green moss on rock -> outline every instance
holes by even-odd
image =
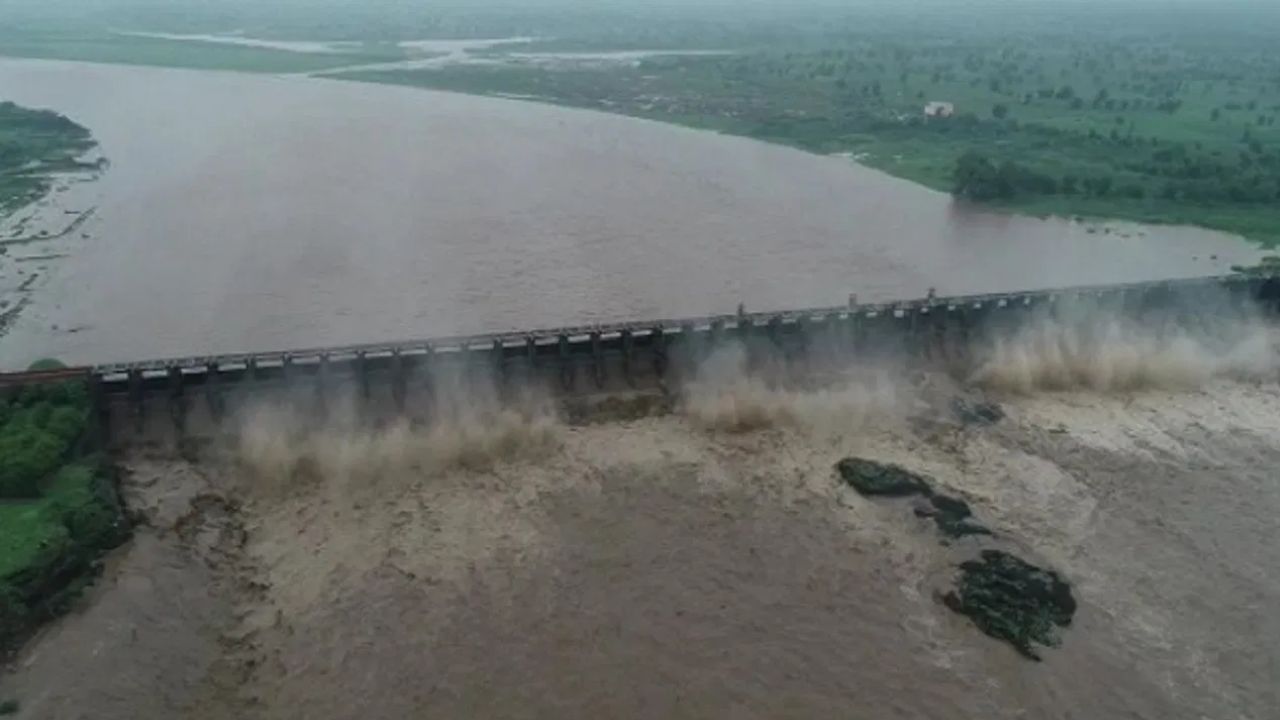
[[[961,563],[957,589],[944,596],[944,603],[954,611],[966,615],[986,634],[1009,643],[1026,657],[1039,661],[1033,645],[1056,646],[1060,643],[1059,629],[1070,624],[1078,606],[1069,584],[1053,571],[1039,567],[1000,550],[983,550],[981,559]]]
[[[837,469],[844,481],[864,496],[906,497],[916,495],[929,496],[933,494],[928,482],[921,476],[896,465],[885,464],[858,458],[845,458],[838,463]]]
[[[926,503],[916,506],[916,516],[932,518],[941,533],[952,539],[972,535],[991,535],[990,531],[972,520],[972,513],[967,503],[962,500],[938,493],[933,488],[927,478],[898,466],[857,458],[847,458],[837,463],[837,469],[844,481],[864,496],[876,496],[899,497],[920,496],[927,499]]]

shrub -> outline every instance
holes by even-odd
[[[4,421],[0,428],[0,498],[33,498],[38,496],[41,481],[56,470],[71,447],[85,430],[88,415],[87,408],[78,407],[74,389],[56,388],[51,390],[52,396],[66,402],[56,405],[49,399],[50,394],[33,393],[22,398],[15,404],[5,404],[1,415]]]
[[[17,419],[6,424],[0,431],[0,498],[33,498],[38,496],[40,482],[58,467],[68,446],[67,442],[31,423],[29,419]]]
[[[96,474],[94,468],[88,465],[77,464],[68,466],[59,471],[51,484],[49,492],[53,501],[50,511],[57,514],[70,535],[77,544],[88,548],[99,549],[113,546],[120,537],[121,528],[120,517],[115,501],[104,490],[104,480]]]
[[[49,358],[45,358],[33,362],[28,368],[29,371],[48,371],[65,369],[67,366],[57,359]]]

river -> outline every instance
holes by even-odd
[[[960,208],[947,196],[848,162],[744,139],[604,114],[515,101],[322,79],[23,60],[0,60],[0,98],[57,110],[92,130],[112,166],[98,181],[59,196],[52,212],[97,208],[74,247],[34,286],[30,304],[0,346],[0,365],[13,368],[45,355],[76,363],[410,338],[608,320],[733,312],[740,301],[756,311],[843,303],[851,292],[864,299],[921,296],[933,285],[943,293],[1005,290],[1210,274],[1258,257],[1256,249],[1227,235],[1197,229],[1116,225],[1111,233],[1070,221],[1006,216]]]
[[[1007,418],[990,426],[957,421],[954,402],[982,391],[939,376],[885,366],[865,386],[795,395],[744,381],[702,407],[693,395],[671,415],[582,425],[482,414],[426,428],[320,428],[268,408],[239,427],[238,443],[123,449],[121,487],[140,526],[77,610],[43,629],[0,679],[0,700],[19,700],[24,718],[193,718],[613,717],[1142,718],[1270,717],[1276,705],[1278,565],[1274,528],[1280,501],[1273,470],[1280,457],[1280,404],[1274,332],[1259,325],[1237,349],[1111,333],[1094,358],[1050,326],[996,353],[996,370],[1061,379],[1063,363],[1094,378],[1151,377],[1134,391],[1088,382],[1051,391],[991,389]],[[587,321],[841,303],[852,292],[871,298],[1137,280],[1220,272],[1259,253],[1232,237],[1200,230],[1046,221],[964,210],[945,196],[835,158],[627,118],[518,102],[316,79],[0,60],[0,97],[59,110],[93,130],[112,165],[97,181],[63,184],[27,225],[64,225],[94,208],[72,234],[12,252],[67,255],[45,265],[4,258],[0,281],[29,284],[30,303],[0,347],[0,363],[15,367],[44,354],[79,362],[373,340]],[[951,612],[936,597],[979,540],[944,543],[904,502],[863,499],[837,483],[832,465],[850,455],[905,465],[967,500],[998,540],[1063,572],[1082,605],[1061,646],[1033,664]]]

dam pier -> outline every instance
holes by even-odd
[[[738,344],[750,369],[769,377],[812,377],[876,357],[902,363],[933,363],[963,369],[988,344],[1014,335],[1037,319],[1086,325],[1100,318],[1128,321],[1147,329],[1175,326],[1208,330],[1226,318],[1271,320],[1280,308],[1280,278],[1249,274],[1184,280],[983,295],[940,297],[800,310],[616,323],[363,345],[172,358],[0,375],[0,387],[10,391],[26,384],[87,378],[100,426],[113,441],[141,435],[159,423],[178,433],[206,433],[251,398],[276,396],[304,406],[309,416],[323,416],[340,402],[374,418],[405,415],[416,421],[430,421],[430,408],[444,393],[479,393],[500,402],[532,388],[561,399],[632,393],[669,393],[695,378],[704,361],[721,347]]]

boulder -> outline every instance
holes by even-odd
[[[844,481],[864,496],[906,497],[914,495],[932,496],[932,490],[924,478],[897,465],[885,464],[858,458],[846,458],[837,463],[837,469]]]
[[[1077,608],[1070,585],[1055,572],[1033,565],[1003,550],[983,550],[979,559],[962,563],[956,589],[946,594],[942,600],[953,611],[968,616],[977,627],[989,636],[1006,641],[1027,658],[1040,660],[1034,645],[1057,646],[1060,642],[1059,629],[1069,625]]]

